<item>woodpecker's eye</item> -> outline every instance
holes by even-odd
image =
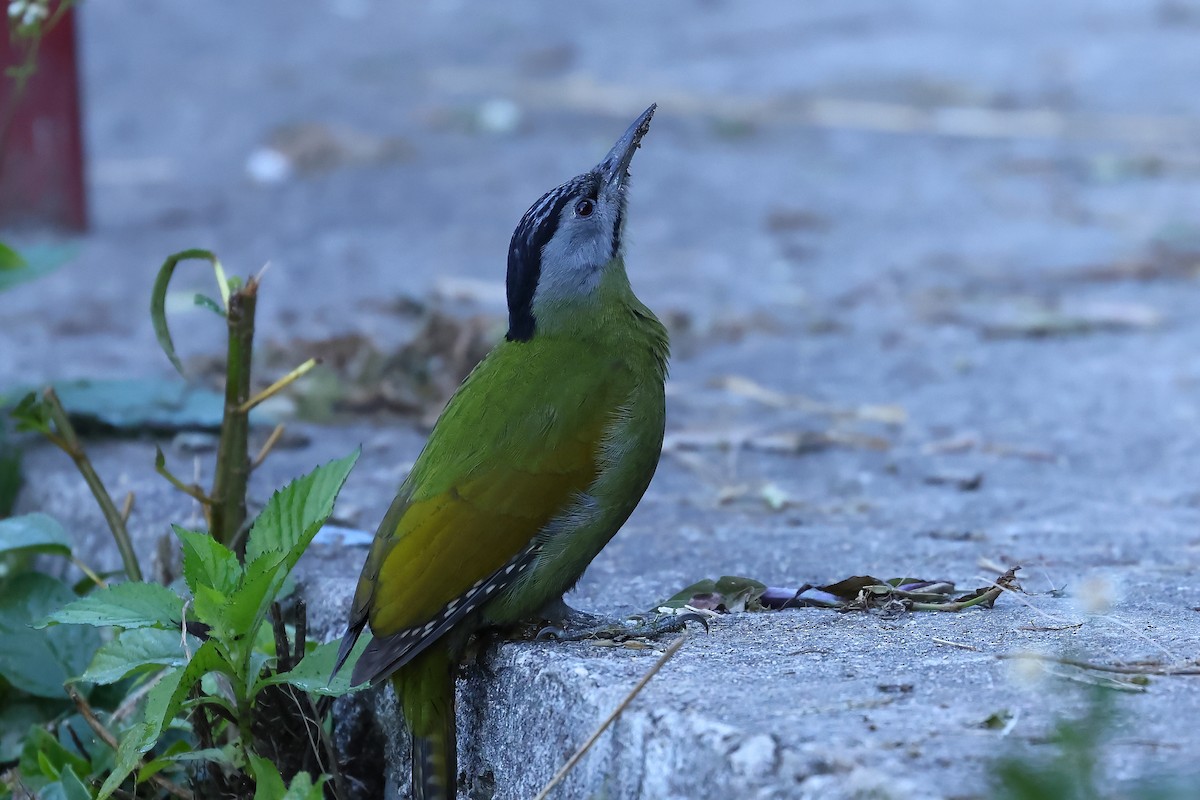
[[[575,212],[578,217],[589,217],[594,212],[595,204],[591,199],[585,198],[578,201],[575,206]]]

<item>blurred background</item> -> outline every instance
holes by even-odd
[[[1200,6],[1184,2],[960,3],[829,2],[747,7],[718,0],[632,4],[610,9],[525,3],[215,2],[199,6],[113,0],[79,4],[78,27],[90,226],[62,270],[6,296],[0,382],[166,369],[142,313],[152,276],[166,254],[197,245],[215,250],[232,272],[250,274],[271,263],[259,324],[264,336],[283,342],[359,331],[386,345],[405,340],[410,328],[395,309],[410,299],[468,299],[486,313],[500,314],[507,238],[526,207],[544,191],[595,162],[632,117],[652,101],[661,108],[639,160],[630,226],[630,271],[638,292],[696,341],[679,340],[681,355],[730,343],[744,333],[767,333],[788,341],[787,358],[759,368],[790,389],[821,392],[869,366],[839,343],[841,357],[817,370],[795,368],[828,334],[869,326],[869,348],[899,348],[915,316],[982,325],[1021,323],[1028,308],[966,308],[949,295],[1013,288],[1027,275],[1055,275],[1033,306],[1063,294],[1061,277],[1116,263],[1136,272],[1164,248],[1190,247],[1196,236],[1200,109],[1191,77],[1200,65]],[[184,355],[205,353],[221,331],[177,318],[189,330]],[[1100,324],[1140,324],[1139,308],[1115,308]],[[18,246],[45,239],[6,229]],[[1102,280],[1092,280],[1084,293],[1105,294]]]
[[[338,425],[301,427],[255,480],[258,495],[362,441],[368,445],[338,507],[345,524],[372,531],[447,394],[505,327],[503,282],[509,236],[526,208],[545,191],[593,165],[651,101],[660,107],[634,166],[626,261],[636,291],[673,331],[666,456],[644,503],[580,584],[579,605],[598,610],[640,608],[702,577],[733,573],[788,587],[857,575],[949,577],[967,586],[1017,563],[1034,602],[1076,622],[1055,627],[1015,602],[996,615],[913,615],[895,624],[862,615],[760,615],[702,646],[733,659],[711,667],[727,696],[681,690],[688,706],[755,731],[769,717],[781,742],[829,744],[813,780],[842,762],[903,774],[979,797],[994,728],[1049,731],[1061,693],[1016,689],[984,654],[1017,647],[1135,659],[1194,653],[1200,472],[1200,3],[1187,0],[743,3],[709,0],[614,4],[223,0],[184,4],[135,0],[83,0],[76,14],[88,229],[71,235],[7,218],[0,235],[45,273],[0,292],[0,392],[74,378],[177,380],[155,341],[148,313],[151,284],[166,255],[194,246],[214,250],[232,275],[265,273],[258,318],[257,376],[264,383],[314,354],[325,360],[274,412]],[[1115,778],[1193,770],[1195,692],[1167,681],[1128,701],[1138,726],[1103,762]],[[211,385],[221,361],[224,325],[192,300],[214,290],[207,266],[181,265],[166,306],[189,377]],[[179,499],[152,473],[146,443],[94,445],[94,458],[119,492],[137,490],[134,536],[148,549],[179,516]],[[61,452],[30,450],[22,509],[54,512],[75,529],[99,526]],[[333,631],[364,553],[353,548],[319,566]],[[1092,585],[1099,600],[1083,607],[1062,588]],[[831,706],[818,725],[790,710]],[[176,440],[170,459],[185,464],[195,451]],[[958,651],[933,645],[931,635],[969,643]],[[929,726],[914,747],[913,718]]]

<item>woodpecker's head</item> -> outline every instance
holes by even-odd
[[[533,338],[536,329],[539,309],[588,297],[599,285],[604,270],[621,255],[630,162],[648,128],[656,105],[651,105],[625,132],[602,161],[591,170],[568,181],[542,196],[525,214],[513,234],[508,255],[507,294],[509,313],[508,340],[524,341]]]

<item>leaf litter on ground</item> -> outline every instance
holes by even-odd
[[[871,611],[893,614],[914,611],[959,611],[976,605],[991,608],[1003,591],[1023,591],[1016,579],[1017,566],[1007,570],[991,584],[964,594],[958,592],[953,582],[906,577],[883,580],[868,575],[854,576],[826,585],[805,584],[797,588],[773,587],[751,578],[732,576],[701,580],[683,589],[661,604],[659,610],[674,613],[691,610],[721,614],[728,613],[768,611],[806,607],[827,608],[842,611]]]

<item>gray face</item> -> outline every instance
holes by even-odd
[[[602,186],[597,190],[587,190],[573,202],[569,200],[559,211],[556,228],[550,240],[543,246],[541,273],[534,304],[535,316],[538,304],[568,301],[591,293],[597,286],[603,267],[620,254],[627,181],[618,184]]]
[[[592,170],[565,183],[546,194],[527,211],[514,233],[509,250],[507,287],[510,323],[508,340],[528,341],[535,335],[538,310],[586,298],[595,291],[606,267],[621,254],[629,163],[647,129],[655,107],[651,106],[630,127],[600,164]]]

